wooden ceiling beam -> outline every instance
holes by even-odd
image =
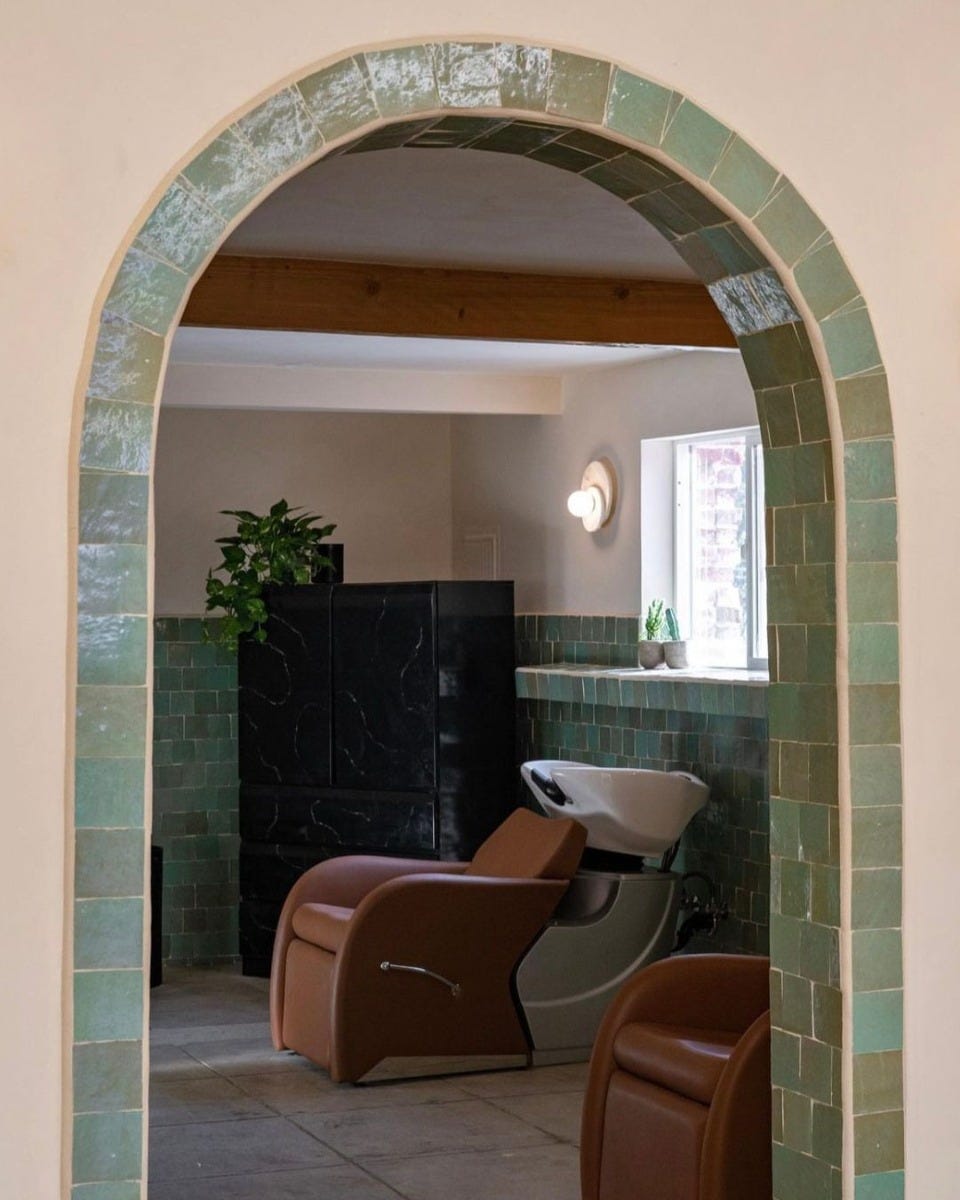
[[[335,262],[305,259],[217,255],[195,285],[181,321],[186,326],[504,340],[716,347],[734,347],[736,341],[704,286],[692,283]]]

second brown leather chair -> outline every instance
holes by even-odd
[[[329,1070],[334,1081],[356,1081],[386,1056],[529,1054],[530,1048],[514,996],[513,979],[517,964],[556,907],[579,863],[585,841],[585,829],[573,820],[550,820],[519,808],[491,835],[468,864],[358,856],[334,858],[306,871],[285,901],[276,935],[271,976],[271,1021],[274,1046],[294,1050]]]
[[[592,1055],[582,1125],[581,1174],[583,1200],[771,1200],[771,1127],[769,959],[726,955],[690,955],[661,961],[641,971],[625,985],[604,1017]]]

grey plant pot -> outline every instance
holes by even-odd
[[[664,660],[664,642],[640,639],[638,643],[638,665],[645,669],[653,669],[661,665]]]
[[[682,640],[663,642],[664,657],[667,667],[674,669],[682,669],[688,666],[687,642]]]

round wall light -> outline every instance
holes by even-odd
[[[571,493],[567,500],[567,508],[571,515],[580,519],[588,532],[596,532],[609,521],[615,510],[617,482],[613,465],[606,459],[599,459],[589,463],[583,473],[580,489]]]

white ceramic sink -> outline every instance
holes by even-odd
[[[709,792],[708,786],[692,774],[628,768],[606,768],[560,760],[534,760],[521,765],[522,777],[549,816],[576,818],[587,828],[587,845],[598,849],[651,858],[664,854],[679,838],[693,816],[705,805]]]

